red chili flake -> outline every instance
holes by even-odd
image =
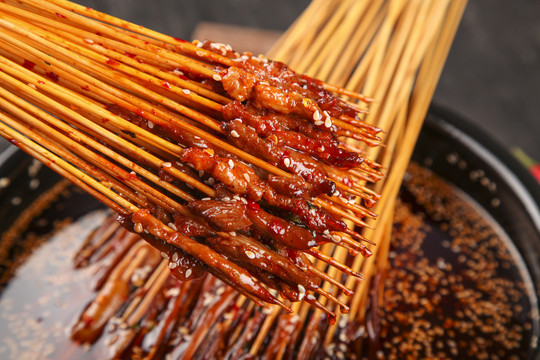
[[[113,59],[107,59],[106,63],[113,66],[116,66],[120,64],[119,62]]]
[[[249,200],[248,199],[247,204],[248,208],[255,211],[258,211],[260,208],[259,204],[253,201]]]
[[[164,82],[163,81],[162,86],[168,89],[172,88],[171,87],[169,83],[168,82]]]
[[[36,81],[39,83],[37,84],[43,84],[45,83],[41,80]]]
[[[108,123],[110,120],[106,118],[102,118],[101,121],[103,124]]]
[[[59,77],[56,73],[52,72],[46,72],[45,75],[50,79],[55,82],[58,82],[59,78]]]
[[[179,42],[184,42],[184,43],[188,41],[175,37],[173,37],[173,39]]]
[[[179,78],[183,80],[186,80],[187,82],[188,78],[184,75],[179,75]]]
[[[149,42],[147,41],[144,42],[145,45],[149,45]]]
[[[93,9],[89,7],[86,7],[85,9],[86,11],[90,11]]]
[[[151,109],[151,113],[154,115],[156,115],[157,114],[155,110],[153,109]]]
[[[84,85],[86,86],[81,86],[81,89],[84,90],[89,91],[90,89],[88,85]]]
[[[131,58],[135,58],[137,55],[126,51],[125,53],[124,51],[124,55],[125,55]]]
[[[65,18],[67,17],[59,13],[56,13],[56,16],[60,18]]]
[[[32,62],[28,60],[24,60],[23,64],[21,65],[24,67],[29,70],[33,70],[34,66],[35,68],[35,63]]]
[[[135,60],[140,63],[142,64],[145,62],[141,59],[137,58]]]

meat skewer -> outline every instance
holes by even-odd
[[[294,72],[282,63],[235,52],[225,46],[210,42],[192,44],[160,35],[152,40],[145,29],[140,35],[128,36],[125,29],[113,27],[118,21],[108,17],[112,24],[104,24],[62,8],[82,9],[67,2],[22,0],[19,5],[0,3],[0,61],[5,88],[0,91],[0,99],[6,112],[1,117],[3,135],[88,191],[116,211],[123,226],[139,234],[154,246],[163,250],[169,260],[168,267],[175,276],[187,281],[208,271],[257,303],[270,302],[289,310],[289,305],[270,293],[267,288],[279,289],[281,296],[290,301],[306,301],[334,318],[333,311],[313,297],[314,292],[347,310],[347,304],[320,286],[328,282],[350,295],[348,289],[313,265],[304,254],[325,243],[334,242],[354,253],[371,254],[370,250],[358,241],[369,241],[346,225],[341,219],[373,213],[364,210],[377,195],[367,187],[349,182],[337,183],[333,180],[353,169],[363,173],[373,164],[344,146],[341,130],[360,135],[369,146],[378,144],[377,128],[363,124],[357,115],[362,108],[332,94],[329,89],[348,96],[352,93]],[[356,196],[364,204],[330,201],[336,193]],[[335,261],[325,258],[328,263],[352,276],[358,275]],[[356,225],[363,226],[367,224],[358,218]],[[42,147],[30,139],[38,139]]]

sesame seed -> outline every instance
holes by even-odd
[[[214,156],[214,150],[212,149],[208,149],[210,148],[204,150],[204,152],[205,152],[211,156]]]
[[[29,188],[32,190],[34,190],[38,188],[40,184],[40,180],[36,178],[34,178],[30,181],[29,186]]]
[[[143,232],[144,229],[141,223],[135,223],[134,227],[134,231],[137,233],[139,233]]]
[[[22,199],[19,197],[17,196],[12,198],[11,203],[12,205],[17,206],[21,204],[22,203]]]
[[[167,253],[163,252],[161,252],[161,256],[165,259],[169,259],[169,257]]]
[[[177,75],[182,75],[180,76],[184,75],[184,72],[178,69],[174,69],[176,70],[173,70],[173,73]]]
[[[325,230],[324,230],[323,234],[329,236],[330,236],[330,233],[328,229],[327,229]]]
[[[342,241],[342,238],[341,237],[337,235],[333,235],[332,237],[334,241],[334,242],[338,243]]]
[[[244,173],[243,176],[245,179],[245,180],[249,182],[250,180],[250,178],[248,174],[246,173]]]
[[[149,129],[153,129],[154,127],[154,123],[150,121],[147,121],[147,126]]]
[[[237,131],[233,130],[232,130],[230,134],[231,134],[231,136],[235,138],[239,138],[240,136]]]
[[[247,200],[243,197],[240,197],[240,200],[245,204],[247,204]]]
[[[171,259],[173,262],[177,262],[179,258],[179,256],[177,252],[174,252],[171,258]]]
[[[27,85],[35,90],[37,90],[37,88],[34,84],[30,83],[27,84]]]
[[[178,231],[178,230],[175,224],[171,222],[169,222],[168,225],[169,227],[176,231]]]
[[[291,162],[292,161],[288,158],[285,158],[283,161],[285,166],[288,167],[290,166]]]
[[[236,118],[232,121],[240,121],[238,122],[242,123],[242,119],[240,118]]]
[[[177,287],[172,287],[174,288],[167,289],[166,294],[167,297],[175,297],[179,295],[180,293],[180,289]]]
[[[324,122],[320,120],[316,121],[313,123],[317,126],[319,126],[323,124]]]
[[[232,236],[236,236],[236,232],[234,231],[232,231],[228,233]]]
[[[182,92],[187,95],[188,95],[192,92],[188,89],[183,89]]]
[[[186,270],[185,275],[185,277],[186,279],[190,277],[192,273],[192,271],[193,270],[190,269]]]
[[[310,294],[308,294],[306,298],[311,301],[315,300],[316,299],[314,295]]]
[[[1,179],[0,177],[0,189],[1,189],[5,188],[9,186],[11,181],[10,180],[10,179],[6,177],[2,177]]]
[[[223,197],[221,200],[226,202],[231,200],[230,197]]]
[[[163,162],[162,165],[164,167],[169,168],[173,165],[169,162]]]
[[[245,252],[246,256],[250,259],[255,259],[256,256],[254,252],[247,250]]]
[[[325,125],[325,127],[330,128],[332,125],[332,119],[329,117],[327,117],[324,123]]]
[[[203,177],[205,173],[204,170],[199,170],[199,177]]]
[[[221,81],[222,79],[222,78],[219,74],[215,74],[211,77],[216,81]]]
[[[207,201],[212,199],[210,197],[206,197],[201,199],[203,201]]]
[[[87,43],[90,44],[94,44],[94,41],[93,40],[88,38],[84,38],[83,40]]]
[[[212,177],[211,177],[207,180],[209,185],[213,185],[215,183],[215,179]]]
[[[316,110],[313,114],[313,120],[317,121],[323,118],[322,117],[322,116],[318,110]]]
[[[231,169],[234,169],[234,164],[233,160],[229,159],[228,164]]]
[[[168,267],[168,268],[172,270],[173,269],[174,269],[178,266],[176,262],[169,262]]]

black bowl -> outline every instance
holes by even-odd
[[[540,289],[540,186],[527,170],[504,149],[464,119],[439,107],[431,107],[413,155],[413,160],[429,169],[467,194],[495,220],[518,250],[535,290],[531,294],[531,306],[537,310],[538,306],[536,295]],[[10,147],[0,155],[0,179],[9,178],[9,185],[0,188],[0,235],[4,233],[22,213],[30,208],[38,196],[42,194],[60,181],[60,177],[44,166],[37,172],[38,167],[31,158],[15,147]],[[38,220],[29,221],[27,230],[39,234],[45,234],[54,227],[54,221],[68,217],[76,218],[103,205],[81,191],[69,191],[62,195],[51,207],[40,214]],[[14,257],[24,251],[24,244],[15,243],[9,244],[0,244],[0,273],[0,278],[5,279],[5,257]],[[532,332],[538,336],[540,327],[536,317]],[[0,180],[0,184],[6,184],[7,180]]]

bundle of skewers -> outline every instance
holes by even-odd
[[[370,241],[356,229],[368,226],[365,220],[377,217],[371,209],[380,196],[369,186],[382,178],[380,165],[368,158],[364,149],[380,145],[379,128],[362,120],[369,98],[297,73],[283,63],[235,51],[226,45],[207,41],[193,43],[170,37],[63,0],[0,2],[0,134],[86,191],[115,211],[122,226],[142,237],[162,254],[167,270],[182,281],[199,278],[208,272],[257,304],[276,304],[291,312],[290,303],[305,301],[334,319],[336,307],[347,313],[348,305],[322,286],[326,283],[349,296],[353,292],[313,262],[320,261],[349,277],[360,278],[361,274],[321,251],[321,245],[331,243],[354,255],[371,256]],[[326,306],[323,297],[337,306]]]
[[[153,358],[239,358],[243,357],[292,358],[353,358],[367,353],[365,339],[376,344],[381,277],[386,270],[394,202],[466,1],[434,0],[314,0],[268,55],[291,66],[260,56],[236,52],[223,43],[182,41],[62,0],[0,2],[0,133],[99,199],[119,214],[120,223],[108,221],[89,238],[75,258],[75,267],[98,265],[95,299],[82,312],[70,332],[73,340],[104,345],[108,357]],[[380,128],[389,134],[380,147]],[[337,318],[337,326],[329,326],[325,317]],[[372,95],[375,101],[344,88]],[[255,305],[278,304],[265,309]]]

